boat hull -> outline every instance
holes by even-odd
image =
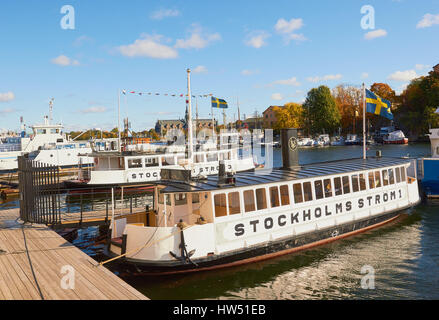
[[[408,144],[408,139],[406,138],[398,140],[384,140],[383,143],[386,144]]]
[[[204,271],[236,266],[255,262],[265,260],[322,245],[363,232],[379,227],[396,219],[403,210],[413,205],[401,208],[392,212],[340,225],[296,236],[284,238],[279,240],[267,242],[250,247],[218,255],[213,255],[200,259],[194,259],[193,263],[187,262],[185,263],[177,260],[173,261],[149,261],[126,258],[115,260],[116,263],[123,263],[124,267],[134,274],[162,274],[160,275]]]

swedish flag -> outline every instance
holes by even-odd
[[[225,100],[212,97],[211,100],[212,104],[212,108],[228,108],[227,102]]]
[[[393,120],[393,115],[391,112],[391,102],[387,100],[381,98],[371,91],[367,89],[366,90],[366,112],[371,113],[382,116],[390,120]]]

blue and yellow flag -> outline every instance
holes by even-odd
[[[393,115],[391,112],[391,102],[387,100],[381,98],[371,91],[367,89],[366,90],[366,112],[376,114],[374,115],[379,115],[386,118],[390,120],[393,120]]]
[[[211,100],[212,104],[212,108],[228,108],[227,102],[225,100],[212,97]]]

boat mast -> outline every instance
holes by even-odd
[[[364,82],[362,86],[363,92],[363,159],[366,159],[366,123],[365,119],[366,111],[365,113],[366,108],[366,104],[365,89],[365,85]]]
[[[120,89],[118,89],[118,151],[121,152],[121,141],[120,124]]]
[[[187,79],[188,99],[188,146],[189,150],[188,151],[188,155],[189,163],[192,164],[193,148],[193,134],[192,119],[191,102],[191,98],[190,77],[190,70],[188,67],[187,72]]]
[[[52,117],[53,105],[54,97],[53,99],[52,97],[49,103],[49,123],[50,125],[52,121]]]

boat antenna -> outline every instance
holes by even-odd
[[[49,125],[52,121],[52,117],[53,105],[54,98],[51,98],[50,102],[49,103]]]

